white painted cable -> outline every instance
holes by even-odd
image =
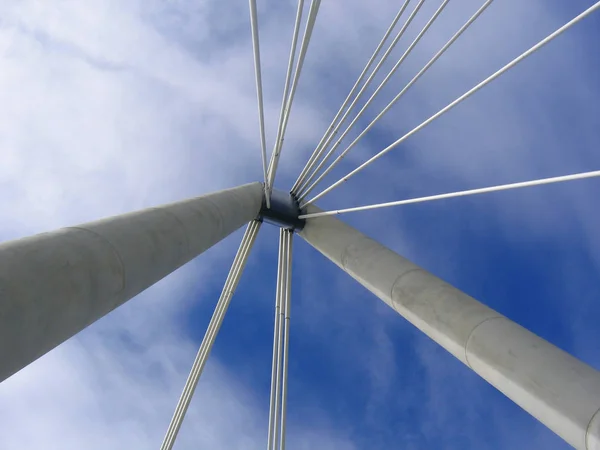
[[[485,10],[494,0],[487,0],[479,9],[448,41],[411,80],[401,91],[371,123],[354,140],[328,167],[308,188],[302,190],[302,194],[299,194],[299,199],[303,200],[339,163],[346,155],[358,142],[393,106],[416,82],[448,49],[463,33]],[[315,174],[321,168],[319,167],[315,170]]]
[[[408,138],[444,114],[482,88],[503,74],[523,60],[583,19],[600,8],[600,0],[589,8],[526,51],[493,74],[465,93],[399,139],[333,184],[304,204],[306,205],[311,204],[345,182],[350,178],[399,145]]]
[[[259,221],[253,221],[248,226],[233,262],[214,312],[193,364],[162,444],[160,450],[171,450],[175,442],[176,438],[205,365],[215,340],[234,292],[236,288],[261,225]]]
[[[287,405],[288,381],[289,340],[290,328],[291,300],[291,287],[292,263],[293,241],[293,232],[286,229],[286,267],[284,297],[283,299],[285,308],[284,316],[283,356],[282,367],[283,365],[282,376],[281,405],[280,446],[278,450],[285,450],[286,425]]]
[[[356,96],[340,119],[339,123],[336,125],[323,144],[321,148],[319,156],[314,158],[313,167],[317,162],[320,157],[327,149],[333,138],[334,138],[356,104],[369,85],[400,39],[404,34],[410,24],[422,6],[425,0],[420,0],[409,16],[380,60],[359,91]]]
[[[312,35],[318,12],[320,6],[321,0],[313,0],[310,7],[305,30],[301,45],[296,67],[293,78],[288,99],[286,105],[281,131],[275,144],[274,151],[271,158],[271,162],[269,166],[268,175],[270,193],[272,190],[276,174],[286,130],[290,115],[292,106],[305,58]]]
[[[293,71],[293,65],[295,57],[297,44],[301,22],[304,3],[304,0],[299,0],[298,4],[291,45],[286,75],[278,125],[274,151],[275,152],[281,136],[285,114],[287,109],[287,104],[290,88]],[[269,165],[269,173],[272,166],[272,159]]]
[[[300,191],[299,199],[304,199],[309,191],[305,189],[331,157],[335,151],[354,126],[363,115],[374,99],[386,85],[421,39],[441,13],[450,0],[444,0],[413,41],[384,79],[379,85],[357,114],[325,156],[314,170],[311,176],[307,178]]]
[[[483,188],[474,189],[422,197],[390,202],[369,205],[343,209],[300,215],[299,218],[304,219],[310,219],[324,216],[335,215],[352,212],[363,211],[402,205],[418,203],[444,199],[474,195],[485,193],[493,192],[550,184],[596,177],[600,177],[600,170],[561,176],[501,185]]]
[[[304,181],[306,175],[312,168],[314,158],[318,158],[320,155],[320,149],[323,143],[332,131],[338,119],[348,104],[373,63],[381,50],[383,46],[410,2],[410,0],[406,0],[404,4],[403,4],[385,33],[360,75],[330,124],[311,156],[299,175],[295,183],[291,188],[291,192],[295,193],[299,187],[300,183]]]

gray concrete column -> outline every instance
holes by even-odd
[[[582,362],[424,270],[332,216],[309,219],[299,235],[315,248],[410,322],[574,447],[579,449],[600,450],[600,373]],[[308,206],[308,213],[319,212],[319,208]]]
[[[263,199],[263,188],[261,183],[254,183],[179,202],[143,210],[0,244],[0,382],[203,252],[257,216]]]

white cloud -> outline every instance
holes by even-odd
[[[245,87],[253,76],[250,56],[223,46],[224,56],[214,65],[195,57],[177,38],[173,23],[161,30],[156,20],[163,17],[163,3],[97,1],[85,5],[68,2],[49,4],[33,2],[5,2],[0,8],[0,43],[2,66],[0,81],[0,184],[4,206],[0,236],[8,239],[194,195],[256,179],[260,173],[254,91]],[[0,421],[4,422],[0,449],[47,448],[152,448],[159,445],[195,352],[195,345],[179,328],[178,319],[189,300],[190,289],[204,282],[207,293],[211,274],[221,274],[237,243],[230,239],[198,261],[180,270],[106,318],[4,382],[0,388]],[[178,448],[262,448],[266,430],[266,411],[243,382],[216,361],[210,362],[181,434]],[[353,448],[350,443],[330,429],[307,430],[300,424],[290,423],[290,433],[298,448]],[[206,18],[203,11],[216,5],[200,2],[197,16],[186,16],[193,3],[183,2],[177,21],[193,31]],[[270,116],[279,108],[278,102],[266,102]]]
[[[182,198],[260,178],[256,105],[246,6],[216,1],[141,1],[45,2],[9,0],[0,6],[0,198],[0,237],[8,239]],[[180,315],[192,301],[190,290],[200,284],[212,289],[210,277],[223,274],[237,244],[235,237],[224,243],[0,385],[0,422],[4,424],[0,448],[153,448],[161,439],[195,351],[193,341],[178,328]],[[407,143],[408,164],[426,176],[412,179],[402,161],[391,158],[373,167],[368,176],[390,181],[378,188],[362,182],[350,183],[324,203],[381,201],[381,195],[409,195],[431,185],[477,187],[494,177],[500,182],[522,179],[555,169],[557,161],[564,161],[565,133],[552,129],[556,119],[544,105],[525,104],[523,98],[544,98],[558,89],[569,89],[570,99],[562,106],[571,111],[599,95],[593,81],[581,75],[593,50],[572,33],[556,44],[554,57],[541,54],[493,88],[458,109]],[[281,168],[286,181],[305,159],[353,82],[398,7],[395,1],[323,2],[294,109]],[[545,2],[495,2],[484,16],[382,122],[388,137],[396,138],[564,22],[563,17]],[[238,375],[212,358],[183,430],[180,448],[263,448],[267,409]],[[595,231],[586,219],[587,193],[583,191],[558,196],[567,205],[553,212],[536,205],[537,214],[523,214],[541,197],[525,195],[517,205],[495,200],[493,219],[508,225],[507,238],[554,240],[561,222],[554,219],[565,211],[575,214],[591,250],[600,248]],[[312,316],[298,327],[317,335],[325,322],[352,341],[351,324],[374,330],[360,349],[371,357],[367,372],[373,411],[394,391],[391,366],[396,363],[388,334],[370,319],[333,315],[321,302],[315,302]],[[295,2],[259,2],[266,117],[278,117]],[[397,91],[482,2],[452,2],[382,97]],[[334,429],[325,414],[308,424],[290,422],[290,441],[298,448],[353,448],[347,430]],[[364,217],[350,219],[409,254],[418,252],[425,261],[436,249],[414,249],[401,230],[388,230]],[[446,392],[431,392],[432,428],[441,427],[452,413],[437,409]],[[597,148],[593,113],[577,130],[590,148]],[[444,387],[430,354],[419,355],[433,386]],[[365,142],[347,158],[354,166],[376,150]],[[355,285],[333,285],[332,296],[353,295]],[[420,25],[438,4],[427,2],[417,21]],[[476,400],[464,414],[476,415],[480,407]],[[537,69],[553,81],[540,85]],[[462,271],[447,264],[447,276]],[[319,292],[306,282],[306,293]],[[340,361],[350,363],[348,355],[337,355]],[[273,120],[266,125],[272,140]],[[398,48],[387,67],[401,54]],[[412,29],[403,43],[418,32]]]

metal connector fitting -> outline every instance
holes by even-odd
[[[265,199],[264,198],[259,215],[259,219],[276,226],[287,229],[294,230],[302,230],[305,224],[305,219],[298,219],[301,212],[298,201],[293,195],[287,192],[277,190],[273,190],[270,200],[270,208],[267,208]]]

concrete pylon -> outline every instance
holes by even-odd
[[[577,449],[600,450],[600,372],[587,365],[390,250],[332,216],[308,219],[304,228],[299,234],[306,241],[388,305],[487,381]],[[321,212],[318,208],[309,205],[307,213]]]
[[[203,252],[245,224],[257,217],[263,200],[263,184],[254,183],[183,201],[143,210],[0,244],[0,381],[5,379]]]

